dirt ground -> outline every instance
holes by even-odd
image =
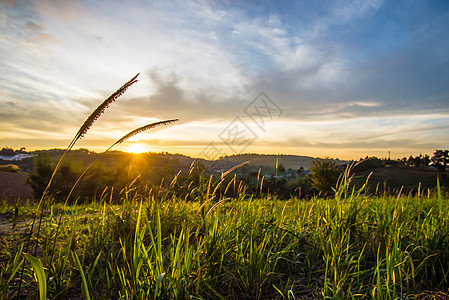
[[[406,171],[410,174],[411,174],[423,177],[429,177],[434,176],[438,173],[436,170],[432,169],[410,169]]]
[[[8,172],[0,171],[0,201],[6,199],[8,203],[13,205],[16,204],[18,199],[20,199],[20,203],[24,203],[28,200],[30,201],[34,200],[33,190],[31,188],[26,182],[28,177],[28,173],[20,172]]]

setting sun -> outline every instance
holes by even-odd
[[[137,154],[149,151],[145,145],[143,144],[132,144],[127,148],[127,152]]]

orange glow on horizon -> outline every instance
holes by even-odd
[[[146,152],[150,151],[149,150],[144,144],[136,143],[137,144],[133,144],[128,147],[127,146],[126,152],[132,153],[134,154],[138,154]]]

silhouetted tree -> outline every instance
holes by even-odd
[[[40,155],[34,158],[34,172],[30,173],[30,176],[28,182],[33,190],[35,196],[38,200],[41,197],[44,190],[50,179],[53,172],[52,162],[48,153],[41,153]]]
[[[0,151],[0,154],[5,155],[7,155],[11,156],[15,154],[15,152],[12,148],[5,146],[7,147],[3,147]]]
[[[340,171],[336,163],[332,160],[328,158],[323,159],[315,159],[312,163],[310,169],[312,173],[308,175],[312,182],[312,187],[325,195],[333,192],[332,187],[334,187],[339,177]]]
[[[413,162],[414,166],[419,167],[420,167],[423,162],[423,159],[422,161],[423,157],[421,153],[420,156],[415,156],[417,157],[413,158]]]
[[[449,155],[448,150],[436,150],[434,153],[434,154],[431,159],[432,164],[437,168],[439,172],[444,172],[449,162]]]
[[[373,157],[369,157],[367,156],[364,160],[360,159],[362,162],[357,165],[353,168],[353,172],[359,172],[367,170],[372,170],[378,168],[380,168],[384,166],[384,164],[381,159],[378,158],[374,156]]]
[[[283,174],[286,172],[286,169],[282,163],[280,163],[278,167],[278,173]]]

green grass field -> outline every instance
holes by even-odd
[[[106,198],[88,205],[67,207],[47,204],[37,250],[34,235],[26,259],[23,254],[28,234],[22,225],[25,220],[29,220],[35,206],[24,206],[13,215],[14,208],[4,204],[1,208],[4,223],[9,219],[15,219],[16,227],[12,229],[10,223],[3,224],[1,235],[0,256],[1,283],[0,298],[8,299],[16,297],[22,264],[25,264],[21,294],[24,298],[75,299],[82,297],[89,299],[406,299],[440,299],[449,287],[449,213],[447,200],[437,196],[430,198],[377,198],[357,196],[327,200],[322,199],[282,201],[266,197],[254,199],[242,192],[239,197],[219,204],[204,197],[197,202],[188,202],[174,198],[149,199],[127,193],[123,205],[109,205]],[[53,243],[60,214],[64,214],[54,250]]]

